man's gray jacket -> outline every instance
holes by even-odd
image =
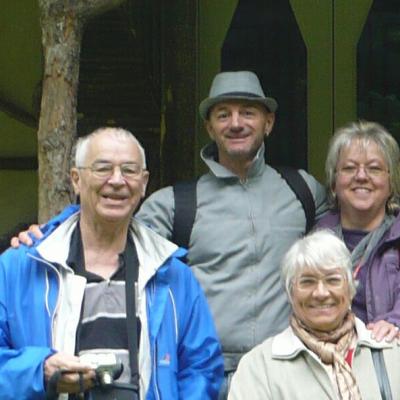
[[[190,239],[187,259],[206,294],[223,348],[226,371],[235,370],[242,355],[267,338],[276,334],[287,327],[290,308],[280,282],[280,263],[284,254],[295,240],[304,234],[306,223],[305,215],[301,204],[282,177],[264,161],[264,146],[261,147],[250,168],[246,180],[241,180],[233,173],[215,161],[217,150],[213,142],[202,150],[201,157],[210,170],[199,179],[197,187],[197,212]],[[172,237],[174,214],[174,200],[172,187],[167,187],[156,192],[144,202],[136,217],[168,239]],[[317,217],[326,210],[324,189],[314,178],[305,172],[301,171],[314,197]]]

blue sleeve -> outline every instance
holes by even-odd
[[[179,362],[178,375],[178,381],[179,399],[194,400],[217,399],[220,387],[223,379],[224,367],[220,344],[216,332],[214,323],[204,294],[197,281],[194,277],[191,270],[188,267],[186,270],[187,290],[185,298],[182,298],[183,304],[178,308],[180,325],[179,330],[180,333],[178,351]],[[180,311],[181,306],[184,312]]]
[[[1,341],[0,348],[0,398],[3,400],[28,399],[45,399],[44,376],[44,360],[54,352],[50,348],[30,346],[15,350],[11,349],[3,344],[3,330],[0,326]]]
[[[44,372],[43,368],[44,360],[50,355],[55,352],[51,349],[43,346],[27,346],[15,348],[9,329],[8,314],[13,313],[13,309],[8,309],[7,304],[7,278],[3,262],[4,256],[0,257],[0,399],[4,400],[25,399],[45,399],[44,382]],[[29,338],[22,338],[23,332],[16,332],[16,335],[20,335],[21,341],[25,340],[29,341]],[[24,323],[26,316],[20,315],[21,323]],[[18,282],[13,282],[14,286]]]

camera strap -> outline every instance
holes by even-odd
[[[136,303],[136,287],[138,279],[139,262],[134,242],[128,234],[127,246],[124,253],[126,277],[125,287],[126,301],[126,312],[128,345],[131,375],[131,382],[138,390],[139,386],[138,355],[138,329],[136,307],[138,306]]]

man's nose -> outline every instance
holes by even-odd
[[[125,180],[120,167],[119,166],[115,166],[113,169],[112,173],[108,180],[108,183],[116,185],[123,185],[125,182]]]
[[[239,112],[232,112],[231,121],[231,127],[234,128],[241,128],[242,126],[242,120]]]

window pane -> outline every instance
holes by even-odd
[[[400,76],[399,72],[400,62],[400,23],[399,4],[398,0],[378,0],[373,3],[359,42],[357,50],[358,87],[357,92],[357,109],[359,118],[376,121],[385,126],[396,138],[400,143]]]

